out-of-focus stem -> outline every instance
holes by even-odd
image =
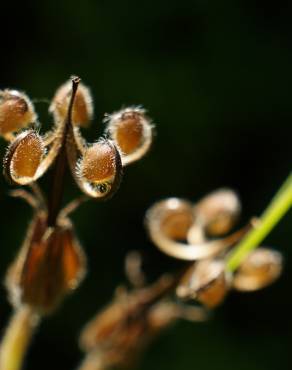
[[[271,231],[292,206],[292,173],[291,173],[274,198],[259,220],[258,225],[247,234],[238,245],[230,254],[227,260],[227,270],[231,271],[235,271],[246,257],[248,253],[257,247]]]
[[[21,370],[25,355],[34,332],[39,322],[39,316],[35,313],[31,307],[27,306],[21,306],[20,308],[16,309],[10,321],[3,338],[0,347],[0,370]]]

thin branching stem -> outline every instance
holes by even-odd
[[[242,240],[238,245],[229,255],[227,261],[227,270],[232,272],[236,270],[247,255],[251,251],[257,247],[260,244],[292,206],[292,174],[291,172],[287,179],[260,218],[255,228],[250,231]]]
[[[26,353],[33,334],[39,322],[39,317],[35,313],[31,307],[27,306],[20,306],[14,313],[8,326],[2,341],[0,349],[0,370],[20,370]]]

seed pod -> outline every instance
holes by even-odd
[[[36,121],[37,117],[35,113],[34,108],[29,98],[25,94],[15,90],[5,90],[0,92],[0,135],[4,135],[12,133],[26,127],[30,124]]]
[[[194,221],[192,207],[191,203],[187,201],[177,198],[170,198],[156,203],[151,209],[151,213],[148,213],[148,217],[150,217],[159,224],[159,228],[161,233],[163,233],[167,237],[174,240],[185,240],[189,229]]]
[[[72,115],[72,121],[74,125],[84,127],[88,126],[93,117],[93,110],[92,97],[89,89],[84,85],[80,83],[78,87],[74,101]],[[68,110],[69,102],[71,96],[72,88],[72,81],[70,80],[61,86],[56,92],[49,110],[54,116],[56,122],[62,121],[66,118]]]
[[[7,152],[4,158],[4,172],[8,180],[14,183],[24,185],[34,181],[37,171],[45,155],[45,150],[42,139],[36,132],[29,130],[18,135],[16,138],[8,148]]]
[[[225,269],[225,265],[222,261],[216,260],[204,260],[199,262],[198,262],[189,269],[183,277],[177,288],[177,294],[180,298],[189,299],[195,299],[210,308],[216,307],[223,301],[230,286],[230,278],[226,274]]]
[[[77,287],[85,272],[85,258],[81,248],[74,235],[74,232],[71,225],[60,225],[53,228],[48,228],[46,222],[46,216],[43,214],[38,214],[31,226],[27,237],[19,255],[9,272],[6,281],[7,286],[13,303],[17,306],[20,304],[28,304],[37,311],[43,314],[47,314],[53,311],[64,297]]]
[[[261,247],[251,252],[243,262],[235,274],[233,282],[233,287],[240,291],[254,291],[265,287],[269,285],[275,281],[280,275],[282,271],[282,267],[283,261],[282,256],[279,252],[269,249]]]
[[[204,226],[207,233],[211,236],[218,236],[227,233],[234,225],[238,217],[241,210],[241,206],[239,200],[237,196],[232,190],[226,189],[220,189],[211,193],[198,202],[195,208],[195,215],[198,222]]]
[[[120,158],[119,153],[113,143],[107,140],[101,140],[86,149],[86,150],[78,165],[77,171],[79,179],[83,182],[85,189],[90,195],[95,196],[95,190],[102,195],[105,196],[115,191],[119,184],[121,175],[120,166]]]
[[[133,162],[141,158],[148,150],[152,141],[152,128],[150,120],[145,115],[145,110],[138,108],[126,108],[107,117],[106,120],[108,123],[107,131],[109,132],[110,136],[118,145],[123,155],[123,164],[125,165]]]

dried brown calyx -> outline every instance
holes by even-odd
[[[100,312],[96,316],[93,320],[88,323],[81,334],[80,341],[81,348],[87,353],[85,360],[79,370],[113,369],[116,365],[119,368],[127,368],[133,366],[136,362],[140,354],[145,348],[161,331],[181,318],[197,322],[206,320],[206,312],[201,308],[194,306],[189,306],[181,304],[172,299],[172,294],[177,283],[177,277],[163,276],[154,283],[146,286],[140,286],[140,282],[145,280],[145,278],[141,279],[142,272],[137,273],[137,266],[141,265],[138,254],[130,254],[130,264],[127,257],[126,266],[128,276],[136,288],[130,291],[123,287],[118,288],[112,302]],[[135,270],[133,274],[132,267]]]
[[[271,250],[260,248],[250,253],[247,258],[233,275],[227,272],[226,265],[229,250],[242,239],[253,223],[230,235],[224,236],[234,225],[239,215],[241,207],[239,200],[235,193],[228,189],[220,189],[205,197],[194,205],[186,200],[175,198],[170,198],[156,203],[146,212],[146,224],[150,237],[156,246],[163,252],[174,258],[191,262],[177,285],[176,292],[179,298],[186,300],[193,299],[212,309],[223,301],[228,291],[232,288],[242,291],[249,291],[259,289],[268,285],[278,278],[281,272],[282,264],[282,259],[279,253]]]
[[[128,108],[107,117],[108,125],[104,137],[95,143],[90,144],[83,138],[80,128],[88,126],[93,116],[93,107],[91,94],[88,88],[80,82],[80,78],[74,77],[59,88],[53,99],[49,109],[54,118],[54,124],[51,130],[43,135],[38,133],[33,127],[24,129],[29,125],[37,120],[32,104],[27,96],[19,92],[6,90],[0,93],[0,134],[10,142],[4,161],[4,172],[8,180],[13,184],[28,185],[39,179],[58,158],[63,157],[63,161],[67,158],[73,176],[80,189],[89,197],[105,199],[114,194],[118,187],[121,179],[123,166],[141,158],[148,150],[152,140],[152,126],[150,120],[146,118],[144,110],[136,108]]]
[[[86,259],[81,247],[76,237],[74,228],[65,211],[61,211],[58,216],[54,226],[48,226],[48,214],[46,204],[44,204],[44,200],[39,198],[39,193],[37,196],[20,190],[15,192],[17,196],[20,195],[30,202],[35,207],[35,213],[20,251],[17,257],[8,271],[6,279],[6,285],[8,289],[11,301],[16,308],[24,304],[28,304],[34,311],[43,315],[50,313],[55,310],[64,297],[75,289],[79,284],[86,272]]]

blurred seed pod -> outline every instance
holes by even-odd
[[[84,191],[89,195],[95,197],[107,197],[115,192],[119,186],[122,174],[122,170],[120,154],[115,146],[111,141],[102,139],[86,149],[82,157],[78,162],[76,171],[78,180]]]
[[[0,135],[4,136],[18,131],[21,129],[26,127],[37,120],[37,117],[32,104],[28,96],[21,92],[14,90],[5,90],[0,92]]]
[[[224,299],[230,287],[230,277],[226,274],[224,262],[219,260],[204,260],[198,262],[192,266],[190,268],[181,279],[176,291],[178,297],[185,299],[195,299],[197,300],[209,308],[213,308],[219,305]]]
[[[234,225],[237,220],[241,210],[241,206],[238,197],[235,192],[229,189],[220,189],[213,192],[206,196],[201,200],[197,203],[194,209],[197,222],[204,226],[206,233],[212,236],[219,236],[229,232]]]
[[[129,164],[139,159],[146,154],[150,147],[152,140],[152,125],[150,120],[145,114],[145,110],[138,107],[127,108],[106,117],[105,122],[107,122],[107,131],[112,139],[116,142],[122,153],[122,159],[123,165]]]
[[[243,229],[221,239],[205,240],[204,235],[201,229],[193,230],[201,227],[199,223],[196,223],[191,203],[177,198],[170,198],[156,203],[147,211],[145,220],[149,235],[155,245],[163,252],[174,258],[191,261],[208,258],[215,256],[238,241],[247,230]],[[185,241],[194,241],[197,243],[189,244]]]
[[[47,314],[53,311],[64,297],[76,288],[83,277],[86,269],[86,263],[84,254],[75,236],[72,226],[68,220],[67,224],[59,225],[53,228],[47,228],[46,215],[43,213],[38,213],[31,225],[26,239],[20,253],[7,274],[6,283],[12,303],[16,306],[23,304],[27,304],[31,306],[38,312],[42,314]]]
[[[32,130],[27,130],[18,135],[8,148],[4,160],[4,173],[7,179],[12,183],[24,185],[32,182],[37,176],[37,171],[45,155],[46,151],[41,136]]]
[[[93,117],[93,108],[92,97],[89,88],[84,85],[85,84],[80,83],[74,99],[72,114],[72,123],[77,126],[84,127],[88,126]],[[49,110],[54,116],[55,122],[59,122],[65,120],[67,116],[69,103],[71,97],[72,89],[72,81],[70,80],[64,84],[57,90],[50,107]]]
[[[269,285],[275,281],[280,275],[282,271],[283,264],[283,260],[282,255],[278,252],[274,250],[262,247],[260,247],[251,252],[239,267],[234,276],[233,283],[234,288],[240,291],[254,291],[265,287]]]

